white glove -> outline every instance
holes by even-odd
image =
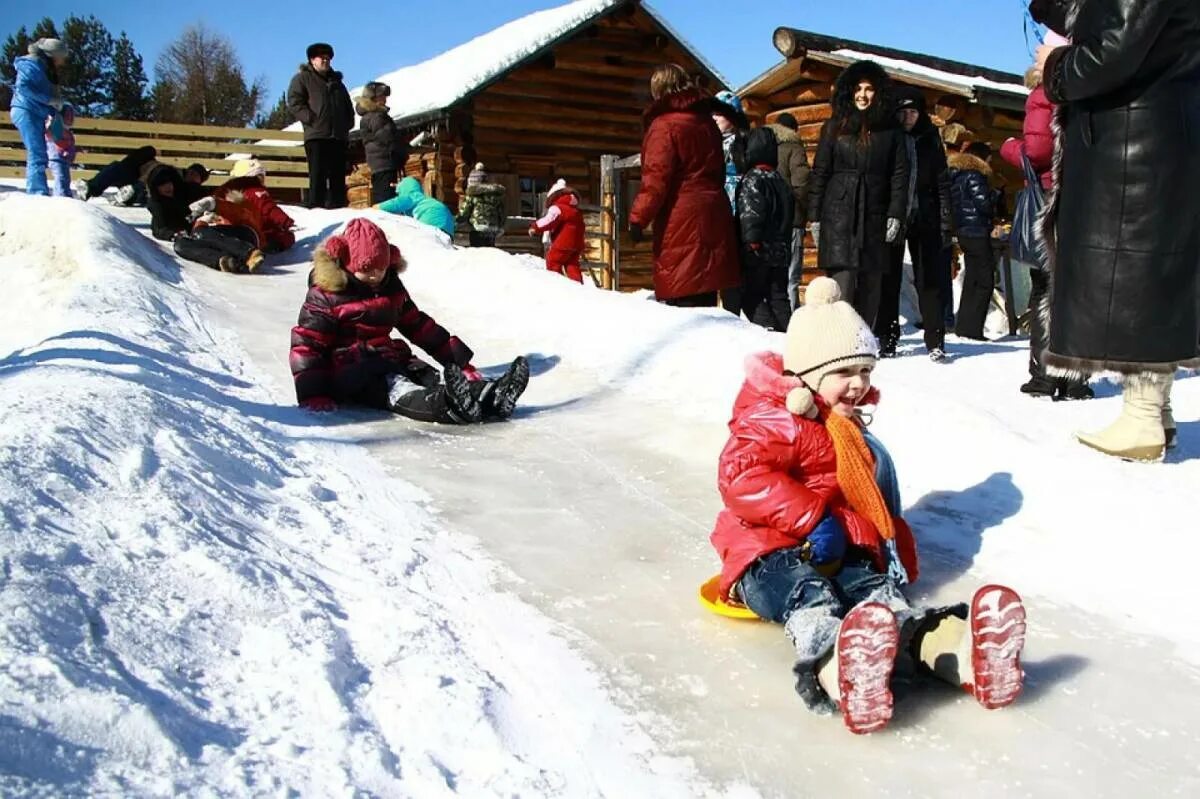
[[[888,218],[886,232],[886,242],[890,243],[894,243],[897,239],[899,235],[901,227],[901,223],[899,219],[893,218]]]
[[[819,240],[821,223],[817,222],[813,222],[810,226],[811,233],[815,246],[819,247]]]
[[[215,211],[216,207],[216,199],[210,196],[204,197],[196,201],[189,205],[189,209],[191,213],[191,218],[195,219],[209,212]]]

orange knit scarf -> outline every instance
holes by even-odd
[[[873,523],[882,538],[888,541],[894,539],[896,531],[893,519],[876,481],[874,458],[857,421],[829,411],[824,411],[825,425],[833,442],[837,463],[836,475],[839,486],[850,507]]]

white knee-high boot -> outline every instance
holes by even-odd
[[[1173,377],[1143,374],[1129,376],[1124,384],[1122,413],[1115,422],[1105,429],[1096,433],[1077,433],[1076,437],[1082,444],[1109,455],[1135,461],[1150,462],[1162,460],[1166,447],[1166,435],[1164,427],[1164,410],[1168,404]]]

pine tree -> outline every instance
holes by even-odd
[[[60,70],[60,81],[63,97],[74,106],[77,114],[90,117],[101,116],[109,110],[112,100],[110,89],[113,72],[114,43],[110,32],[94,15],[83,18],[72,16],[63,21],[61,38],[70,49],[71,55],[65,66]]]
[[[111,98],[109,117],[128,120],[147,120],[150,116],[150,101],[146,94],[147,77],[144,70],[142,57],[138,53],[123,30],[116,42],[113,52],[109,91]]]
[[[283,128],[295,121],[293,116],[287,105],[286,91],[280,97],[270,112],[258,115],[253,124],[255,128],[278,130]]]
[[[176,41],[167,46],[156,63],[156,81],[151,93],[156,121],[245,127],[257,114],[265,88],[264,80],[259,78],[248,84],[235,50],[229,40],[200,23],[186,29]]]

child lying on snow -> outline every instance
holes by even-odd
[[[315,251],[309,290],[292,333],[290,359],[299,405],[315,412],[334,411],[340,402],[387,410],[416,420],[452,424],[509,419],[530,378],[527,360],[518,357],[500,380],[486,381],[470,364],[473,351],[416,307],[399,276],[406,266],[398,249],[389,243],[380,227],[363,218],[350,221],[341,235],[332,236]],[[389,336],[394,328],[444,365],[441,379],[434,368],[416,358],[406,341]]]
[[[1025,634],[1025,611],[1019,596],[1009,588],[988,585],[977,592],[970,606],[933,609],[912,607],[901,588],[917,578],[917,553],[912,533],[902,518],[897,477],[888,450],[866,430],[860,408],[879,400],[870,378],[878,356],[878,344],[869,326],[843,301],[833,280],[819,277],[807,290],[806,305],[792,315],[783,356],[766,352],[747,359],[747,379],[735,403],[730,438],[719,460],[719,487],[725,504],[711,538],[722,560],[721,598],[742,602],[763,619],[782,623],[796,650],[796,689],[809,708],[819,712],[840,711],[849,730],[863,734],[883,728],[892,716],[891,676],[897,654],[906,654],[941,679],[964,688],[989,710],[1012,703],[1022,687],[1021,653]]]

